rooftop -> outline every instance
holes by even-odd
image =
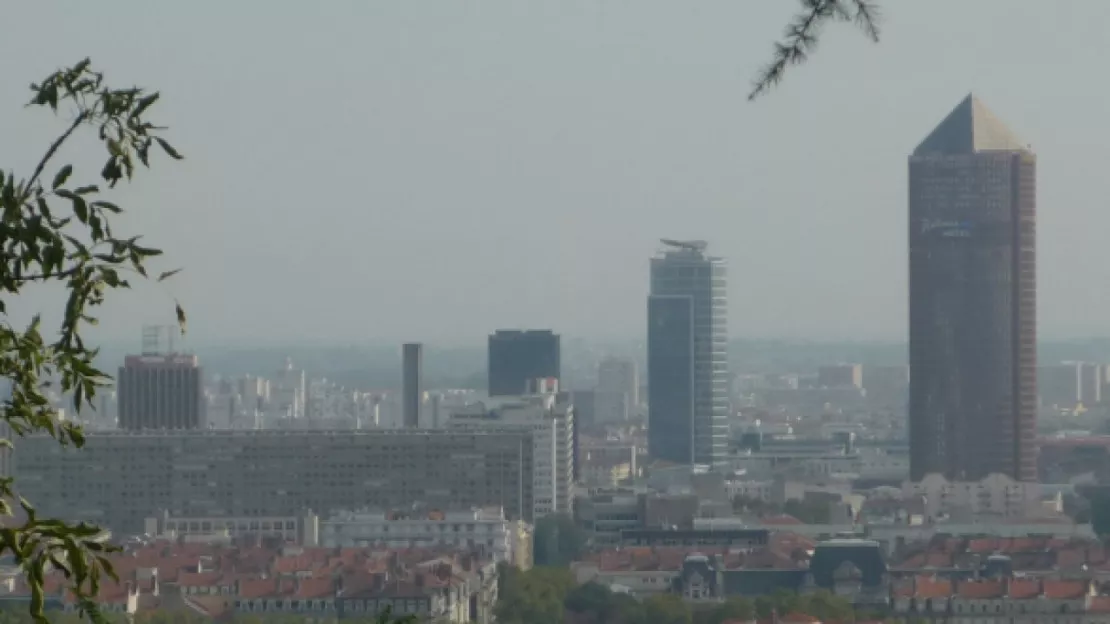
[[[974,94],[970,94],[951,111],[914,150],[913,156],[972,154],[986,152],[1031,152],[1029,145],[1020,139],[980,100]]]

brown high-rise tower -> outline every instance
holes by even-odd
[[[912,480],[934,472],[955,480],[976,480],[996,472],[1024,481],[1035,481],[1036,355],[1036,155],[971,94],[950,113],[917,148],[909,159],[910,368],[911,372],[909,416]]]

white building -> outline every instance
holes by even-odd
[[[598,379],[595,397],[595,422],[600,423],[619,423],[629,420],[639,404],[639,377],[636,363],[633,359],[609,357],[601,361],[598,367]]]
[[[306,416],[306,401],[307,389],[306,378],[304,370],[293,368],[291,359],[287,358],[284,369],[277,372],[270,386],[270,402],[273,410],[287,418],[298,419]]]
[[[517,533],[516,522],[507,521],[502,508],[477,508],[464,511],[383,512],[379,511],[341,511],[320,522],[319,535],[321,545],[327,547],[352,547],[383,546],[391,548],[404,548],[437,545],[484,549],[497,563],[514,561],[514,537]]]
[[[524,428],[533,432],[534,448],[534,520],[553,513],[573,514],[573,500],[575,445],[575,424],[572,404],[558,401],[555,387],[539,394],[512,398],[491,398],[484,402],[477,402],[454,411],[447,423],[448,428],[510,429]]]
[[[923,495],[925,502],[924,514],[928,518],[957,515],[994,515],[1020,518],[1041,515],[1041,489],[1039,484],[1016,481],[1005,475],[994,473],[977,482],[951,482],[938,474],[929,474],[919,482],[905,482],[901,490],[904,499]]]

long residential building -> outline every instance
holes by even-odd
[[[479,431],[446,430],[298,431],[167,431],[89,433],[83,449],[63,448],[46,435],[21,438],[13,458],[21,495],[34,502],[40,515],[93,521],[118,533],[140,533],[145,519],[162,510],[176,516],[221,517],[290,516],[308,509],[321,514],[354,507],[396,508],[420,502],[443,509],[468,509],[475,506],[501,506],[510,519],[533,520],[533,444],[531,431],[496,429]]]

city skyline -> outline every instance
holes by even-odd
[[[906,333],[904,171],[900,160],[922,126],[972,88],[1008,119],[1022,119],[1022,134],[1055,164],[1043,167],[1041,235],[1041,334],[1063,337],[1110,334],[1097,310],[1110,306],[1110,291],[1083,286],[1110,281],[1097,233],[1110,228],[1110,216],[1098,206],[1106,140],[1097,133],[1110,93],[1096,83],[1073,79],[1097,71],[1091,40],[1079,37],[1074,48],[1053,45],[1045,29],[1082,30],[1110,15],[1104,3],[1078,2],[1048,17],[998,2],[911,4],[889,11],[879,49],[849,30],[833,29],[822,45],[828,49],[767,99],[747,104],[747,79],[766,58],[768,41],[794,10],[793,3],[711,1],[695,12],[673,3],[648,0],[635,6],[572,2],[557,14],[495,1],[442,14],[426,4],[337,5],[325,13],[292,6],[275,12],[270,31],[245,46],[240,38],[257,16],[237,6],[212,23],[205,2],[120,15],[135,38],[119,42],[84,29],[96,9],[19,1],[11,9],[58,30],[58,44],[39,58],[47,70],[88,54],[115,74],[163,89],[165,116],[186,159],[118,192],[137,231],[167,254],[158,269],[186,268],[165,285],[145,285],[109,304],[90,340],[127,340],[142,323],[171,322],[174,297],[187,308],[192,344],[282,342],[292,335],[311,341],[474,342],[498,327],[552,327],[569,337],[642,336],[643,259],[659,236],[703,238],[738,267],[728,285],[751,303],[730,311],[730,332],[737,336],[899,339]],[[0,154],[12,161],[53,136],[54,124],[32,113],[8,124]],[[323,105],[311,93],[335,92],[338,84],[357,93],[329,115],[303,115]],[[305,140],[306,160],[276,148],[278,126]],[[48,294],[12,306],[15,321],[52,306]],[[542,254],[510,225],[526,222],[551,243]],[[180,55],[176,42],[201,37],[207,44],[195,54]],[[44,69],[11,67],[8,74],[30,83]],[[0,104],[19,111],[23,93],[0,93]],[[301,208],[312,205],[312,217],[274,218]],[[215,92],[236,103],[231,111],[205,94]],[[1030,66],[1048,82],[1029,89]],[[285,71],[236,72],[262,63]],[[290,181],[248,191],[257,179]],[[75,143],[74,163],[86,162],[87,150]],[[324,186],[294,184],[299,179],[336,181]],[[953,40],[939,55],[928,41]],[[819,114],[800,104],[821,100]]]

